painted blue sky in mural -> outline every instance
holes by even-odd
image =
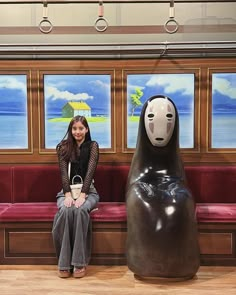
[[[27,108],[27,75],[0,75],[0,136],[1,139],[0,144],[0,148],[5,149],[23,149],[28,148],[28,131]]]
[[[109,82],[110,77],[107,75],[98,75],[96,79],[87,83],[82,82],[87,80],[87,76],[79,75],[69,75],[69,79],[65,79],[63,84],[63,75],[46,75],[46,81],[50,86],[45,92],[48,105],[48,110],[59,112],[61,107],[66,101],[60,94],[64,91],[68,93],[68,100],[74,98],[80,100],[81,98],[90,103],[92,107],[99,110],[104,113],[108,110],[107,102],[110,95]],[[188,74],[178,74],[178,78],[175,82],[170,79],[169,74],[161,74],[156,80],[151,74],[149,75],[129,75],[129,86],[128,93],[132,92],[137,87],[143,87],[140,89],[145,89],[145,93],[142,99],[143,102],[154,93],[159,94],[164,93],[171,98],[176,99],[180,111],[184,110],[189,107],[188,96],[191,92],[188,91],[188,85],[191,85],[192,78],[189,79]],[[13,112],[19,114],[25,113],[26,109],[25,101],[26,93],[26,79],[25,75],[0,75],[0,114]],[[214,74],[212,93],[214,98],[213,103],[214,107],[213,111],[224,109],[236,109],[236,74],[232,73]],[[58,76],[62,77],[60,79],[56,78]],[[91,76],[95,78],[96,74]],[[139,82],[138,77],[139,76],[141,80]],[[135,84],[131,83],[135,80]],[[96,97],[100,99],[93,99]]]
[[[131,93],[135,93],[134,92],[137,87],[141,89],[144,94],[140,101],[143,103],[151,96],[159,94],[169,96],[175,103],[177,107],[179,112],[188,112],[192,111],[193,107],[194,83],[194,74],[140,74],[138,75],[128,75],[128,81],[127,98],[129,99]],[[142,106],[136,109],[136,113],[140,113]]]
[[[236,119],[236,73],[213,73],[212,76],[212,107],[213,111],[212,120],[212,125],[211,136],[212,142],[211,146],[214,148],[236,148],[236,135],[235,131]]]
[[[26,106],[27,92],[26,94],[27,89],[26,80],[26,75],[0,75],[0,115],[7,114],[26,114],[27,107]]]
[[[213,112],[236,112],[236,74],[234,73],[227,73],[221,74],[223,73],[213,74],[212,83],[212,102]]]
[[[110,95],[111,90],[110,81],[110,75],[44,75],[45,97],[45,101],[46,111],[48,118],[56,116],[61,115],[62,108],[67,102],[72,101],[82,101],[87,103],[91,108],[92,116],[99,115],[109,116],[110,112]]]
[[[144,95],[140,101],[144,102],[151,96],[155,94],[163,94],[168,96],[173,99],[180,113],[191,110],[191,99],[190,99],[193,95],[193,84],[194,74],[156,74],[144,75],[138,74],[140,75],[129,75],[128,78],[128,95],[133,92],[136,87],[140,87],[144,93]],[[217,112],[225,110],[227,111],[232,110],[236,110],[236,73],[226,73],[224,74],[220,73],[218,74],[213,74],[212,94],[213,96],[213,112]],[[136,111],[140,111],[142,107],[136,109]]]

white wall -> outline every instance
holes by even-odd
[[[206,33],[204,30],[205,25],[212,24],[219,28],[223,25],[232,25],[236,26],[236,18],[235,14],[236,8],[236,3],[225,3],[223,0],[222,3],[175,3],[175,17],[178,22],[183,28],[183,33],[179,32],[172,34],[165,33],[149,34],[125,34],[127,33],[113,34],[109,34],[109,26],[106,33],[98,33],[94,28],[94,33],[84,34],[66,33],[68,34],[54,34],[55,30],[48,34],[40,33],[37,27],[42,18],[43,8],[43,4],[0,4],[0,45],[4,43],[9,43],[13,44],[18,43],[64,43],[91,43],[95,44],[104,43],[142,42],[187,41],[197,41],[208,40],[217,41],[221,40],[226,41],[230,41],[235,40],[236,35],[236,31],[229,30],[229,32]],[[141,4],[136,3],[130,4],[114,4],[104,3],[104,16],[108,21],[110,26],[114,26],[118,27],[125,26],[145,26],[149,25],[158,26],[163,26],[165,22],[169,17],[169,3],[164,3],[156,4],[151,3]],[[59,26],[74,26],[78,27],[87,26],[93,28],[94,22],[97,17],[98,11],[98,4],[55,4],[49,3],[47,12],[48,18],[52,23],[55,28]],[[30,27],[35,28],[34,32],[30,34],[24,34],[23,30],[15,34],[13,29],[20,27]],[[192,25],[202,25],[200,33],[185,33]],[[6,34],[3,29],[7,29],[9,26],[13,30],[10,34]]]

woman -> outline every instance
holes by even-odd
[[[66,135],[56,148],[57,152],[62,181],[62,191],[57,194],[57,201],[58,211],[54,218],[52,234],[58,260],[59,277],[64,278],[68,278],[73,273],[74,278],[80,278],[84,276],[86,272],[86,267],[89,262],[91,251],[91,222],[89,213],[95,208],[99,200],[99,196],[93,184],[93,178],[97,166],[99,155],[99,148],[97,142],[91,140],[90,130],[86,118],[82,116],[76,116],[70,121]],[[83,185],[79,197],[75,200],[73,199],[70,186],[72,179],[76,175],[80,175],[83,180]],[[68,165],[71,161],[71,168],[68,172]]]

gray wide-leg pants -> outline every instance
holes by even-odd
[[[82,267],[88,265],[90,259],[91,253],[91,249],[92,229],[91,225],[90,213],[96,206],[99,200],[99,197],[97,193],[89,193],[84,203],[81,207],[77,208],[75,206],[69,207],[64,206],[64,195],[61,191],[57,196],[57,205],[59,209],[54,218],[52,233],[53,239],[54,244],[58,261],[58,266],[60,270],[66,270],[73,269],[73,267]]]

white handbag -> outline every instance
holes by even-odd
[[[72,184],[70,185],[72,197],[75,201],[79,196],[80,195],[83,184],[83,180],[81,176],[79,175],[75,175],[72,179]],[[70,180],[71,163],[70,161],[68,164],[68,174]],[[74,183],[76,178],[78,178],[80,182],[81,183]]]

